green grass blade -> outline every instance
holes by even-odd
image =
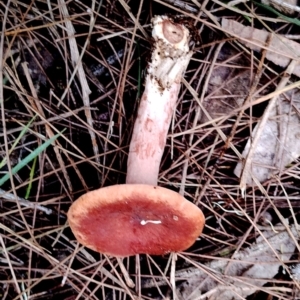
[[[36,156],[33,161],[33,162],[30,172],[29,183],[27,188],[26,191],[25,199],[29,199],[27,198],[29,197],[32,186],[32,182],[36,167],[37,157],[38,156]]]
[[[273,13],[282,19],[290,23],[295,25],[300,26],[300,20],[297,18],[293,18],[285,16],[287,15],[282,14],[275,9],[269,6],[262,3],[258,3],[258,2],[252,0],[252,2],[256,5],[265,9]]]
[[[17,138],[13,144],[10,150],[9,149],[9,154],[11,154],[13,150],[14,150],[16,146],[27,131],[30,126],[37,116],[37,115],[33,117],[29,122],[22,130]],[[8,158],[4,157],[0,164],[0,170],[6,163],[6,159]]]
[[[25,166],[32,160],[36,157],[43,151],[51,144],[62,134],[64,130],[63,131],[57,134],[45,142],[32,152],[28,155],[14,167],[12,169],[12,175],[16,174],[17,172]],[[6,173],[0,180],[0,186],[2,186],[10,177],[10,173]]]

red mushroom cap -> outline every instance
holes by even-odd
[[[75,236],[80,243],[91,249],[104,254],[123,257],[138,254],[143,254],[162,255],[169,252],[175,251],[181,251],[190,247],[201,233],[204,227],[205,219],[201,210],[195,205],[188,201],[176,192],[161,187],[138,184],[124,184],[111,186],[92,191],[82,196],[76,201],[72,205],[68,212],[68,216],[69,224]]]

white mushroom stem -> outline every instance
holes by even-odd
[[[166,16],[158,16],[153,19],[153,28],[152,35],[154,39],[154,48],[151,60],[148,67],[145,85],[145,89],[141,100],[136,121],[134,126],[132,138],[130,145],[129,152],[126,183],[157,185],[158,174],[161,160],[164,150],[168,131],[178,97],[180,88],[181,78],[190,60],[192,53],[189,49],[188,45],[190,38],[189,32],[187,28],[180,24],[176,24]]]

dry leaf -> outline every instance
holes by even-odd
[[[278,127],[279,129],[270,126],[272,118],[270,117],[276,110],[276,106],[283,107],[279,98],[283,95],[282,90],[286,85],[290,78],[290,75],[296,66],[297,62],[293,59],[286,70],[286,76],[282,77],[276,88],[277,95],[270,100],[264,113],[257,125],[251,141],[248,141],[249,145],[248,149],[244,154],[245,159],[243,167],[240,171],[240,187],[243,198],[244,196],[247,184],[252,184],[252,179],[257,185],[259,180],[263,181],[265,179],[255,177],[262,175],[258,173],[256,175],[254,168],[256,162],[256,167],[269,168],[274,167],[275,171],[277,165],[281,169],[286,166],[285,160],[292,161],[299,155],[299,145],[296,141],[293,142],[298,135],[299,120],[297,115],[298,111],[297,105],[299,101],[299,95],[295,89],[293,92],[297,95],[298,94],[298,99],[292,96],[293,101],[290,101],[289,105],[285,106],[289,117],[289,123],[294,112],[296,113],[296,117],[293,121],[291,130],[284,130],[280,120]],[[267,148],[265,145],[269,137],[272,140],[273,148]],[[284,111],[282,107],[276,115],[281,116]],[[274,162],[272,165],[264,165],[264,163],[270,163],[271,158]],[[287,148],[286,142],[290,140],[290,149]],[[283,150],[286,149],[286,153],[289,153],[289,158],[288,160]],[[277,129],[281,136],[275,136]],[[269,171],[265,176],[268,176],[273,172]],[[265,153],[260,149],[264,147]],[[295,112],[291,109],[295,107]],[[274,157],[273,156],[272,150],[274,153]],[[274,159],[276,157],[275,162]]]
[[[245,298],[258,290],[278,273],[278,270],[281,265],[278,259],[274,254],[274,251],[280,254],[280,258],[284,261],[289,260],[295,249],[295,245],[289,234],[285,231],[278,233],[271,231],[264,231],[263,235],[268,240],[268,244],[261,235],[258,237],[255,244],[244,250],[233,255],[231,262],[221,259],[207,264],[205,268],[213,276],[209,276],[203,270],[194,268],[194,271],[189,271],[181,277],[176,273],[176,277],[186,278],[186,281],[177,288],[177,292],[180,300],[195,299],[204,299],[215,300],[219,299],[226,300]],[[299,233],[293,225],[290,230],[297,239]],[[218,278],[217,282],[214,278]],[[226,274],[223,273],[227,270]]]
[[[272,177],[273,174],[280,173],[289,164],[295,160],[300,156],[300,120],[299,116],[300,108],[300,92],[295,89],[279,96],[277,100],[277,104],[271,111],[268,119],[262,131],[253,154],[252,152],[251,172],[248,172],[246,180],[246,184],[254,184],[252,177],[253,175],[260,183]],[[251,147],[251,139],[249,139],[243,151],[242,156],[246,158]],[[240,161],[235,168],[234,173],[237,177],[240,177],[243,165]],[[256,126],[252,133],[253,139],[256,135],[258,126]]]
[[[290,40],[282,36],[273,34],[268,45],[268,50],[266,54],[266,58],[276,64],[282,67],[287,67],[291,60],[293,59],[299,62],[292,73],[300,77],[300,44]],[[222,28],[232,35],[240,38],[240,41],[252,50],[260,52],[264,47],[265,49],[269,36],[273,33],[270,33],[264,30],[254,29],[253,27],[245,26],[233,20],[222,18]]]

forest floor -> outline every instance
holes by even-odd
[[[6,0],[0,3],[1,28],[0,57],[0,102],[1,108],[0,145],[0,299],[180,299],[185,300],[208,299],[300,299],[299,217],[300,205],[300,124],[299,7],[292,3],[273,2],[235,1],[155,0],[151,1],[101,0],[80,1]],[[203,233],[192,247],[183,252],[156,256],[142,254],[122,259],[97,253],[78,244],[68,224],[67,213],[72,203],[84,193],[101,187],[125,183],[129,144],[152,48],[151,19],[156,15],[167,15],[186,24],[193,36],[191,43],[193,55],[184,76],[160,168],[158,185],[178,192],[201,209],[207,219]]]

